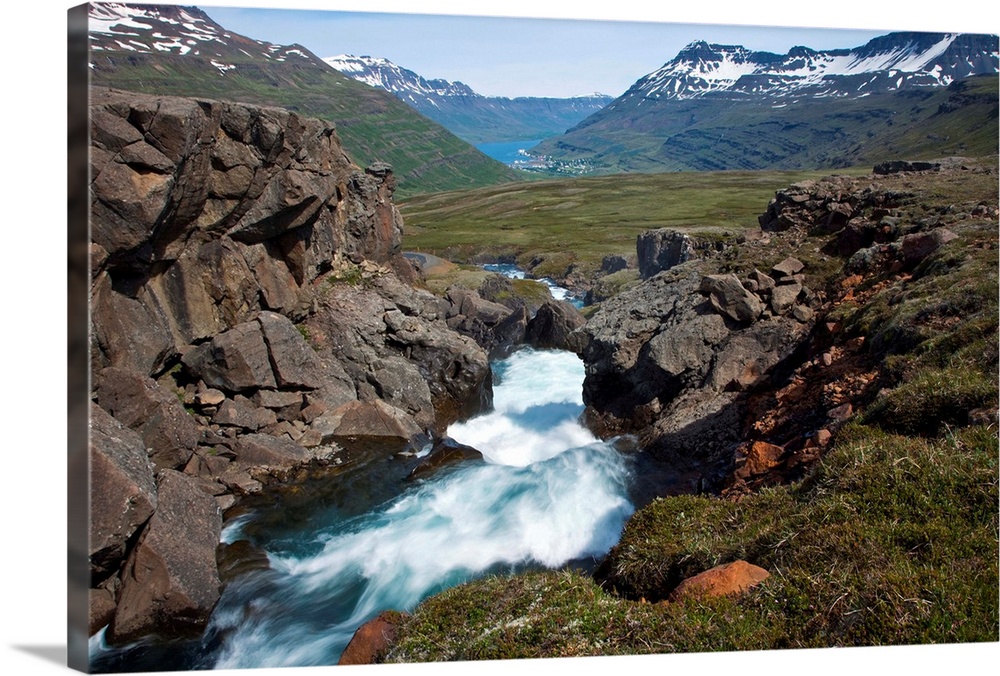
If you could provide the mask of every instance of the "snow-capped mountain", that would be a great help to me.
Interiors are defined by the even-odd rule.
[[[299,45],[278,45],[252,39],[227,31],[198,8],[163,5],[131,5],[123,3],[91,3],[89,7],[89,38],[92,57],[104,52],[116,52],[203,57],[211,59],[212,65],[222,74],[237,69],[240,62],[261,57],[269,61],[281,63],[289,59],[320,63],[318,58]]]
[[[995,153],[999,39],[994,35],[899,32],[883,35],[855,48],[821,51],[799,46],[782,55],[699,41],[691,43],[661,68],[639,79],[626,93],[561,136],[544,141],[531,151],[556,161],[584,163],[593,172],[843,167],[898,158],[897,153],[911,152],[930,158],[974,152]]]
[[[452,82],[442,79],[427,79],[386,59],[346,54],[322,59],[326,63],[347,76],[376,88],[388,91],[418,111],[472,144],[542,138],[561,133],[602,108],[611,101],[611,97],[599,94],[569,98],[520,97],[514,98],[483,96],[461,82]]]
[[[945,86],[956,80],[977,74],[998,72],[998,49],[996,36],[981,35],[899,32],[878,37],[858,48],[819,51],[797,46],[784,55],[752,51],[740,46],[718,45],[696,40],[661,68],[638,80],[621,99],[689,99],[708,95],[741,98],[767,96],[854,97],[918,86]]]
[[[374,87],[387,90],[408,103],[415,104],[418,100],[457,96],[479,96],[468,86],[460,82],[451,82],[441,79],[428,80],[414,72],[396,65],[387,59],[367,56],[341,55],[324,58],[323,61],[337,70],[354,79]]]

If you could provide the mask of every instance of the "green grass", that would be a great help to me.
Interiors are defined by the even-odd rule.
[[[931,440],[903,437],[856,425],[844,429],[818,471],[804,484],[761,491],[738,503],[691,496],[658,499],[634,516],[609,559],[607,590],[588,577],[561,571],[486,579],[448,590],[422,604],[404,626],[389,662],[559,657],[566,656],[996,641],[998,636],[997,431],[981,427],[963,429],[953,436]],[[741,597],[666,604],[644,603],[661,600],[681,578],[738,557],[769,569],[771,578]]]
[[[670,227],[691,233],[716,237],[758,227],[757,218],[776,191],[793,182],[827,176],[828,172],[721,172],[654,174],[628,174],[600,177],[540,181],[413,197],[401,201],[399,206],[404,219],[404,247],[466,262],[479,255],[516,256],[523,266],[536,256],[544,259],[544,266],[535,274],[562,276],[569,265],[575,264],[587,271],[597,270],[604,255],[611,253],[633,254],[637,235],[652,228]],[[869,166],[844,172],[858,176],[871,170]]]

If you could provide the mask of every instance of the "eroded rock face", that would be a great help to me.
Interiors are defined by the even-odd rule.
[[[380,398],[411,415],[420,427],[444,427],[455,420],[477,412],[492,398],[492,375],[487,352],[473,340],[450,328],[447,321],[448,303],[432,294],[403,284],[391,273],[371,279],[367,286],[336,285],[319,299],[315,312],[305,323],[313,345],[323,359],[336,361],[358,386],[358,399]]]
[[[525,335],[525,339],[527,343],[537,348],[544,348],[561,349],[578,352],[583,349],[583,335],[574,332],[586,323],[585,317],[569,303],[554,300],[543,304],[532,319],[528,322]]]
[[[102,250],[101,264],[94,272],[94,328],[101,366],[126,365],[153,375],[186,344],[216,335],[267,310],[293,315],[309,303],[311,281],[329,268],[334,257],[384,263],[398,256],[403,223],[391,199],[396,184],[387,164],[360,171],[345,154],[331,124],[283,110],[229,103],[96,90],[92,91],[92,217],[94,245]],[[131,346],[123,336],[145,337]]]

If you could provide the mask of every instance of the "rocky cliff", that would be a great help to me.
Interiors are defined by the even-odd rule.
[[[426,431],[435,432],[490,400],[491,376],[486,351],[447,325],[449,302],[414,287],[415,271],[400,254],[401,219],[392,201],[395,178],[386,164],[359,169],[345,153],[333,125],[281,109],[94,89],[91,96],[91,365],[93,378],[91,428],[91,633],[107,625],[110,642],[127,642],[151,633],[168,636],[200,631],[218,598],[221,585],[215,557],[224,510],[268,484],[294,479],[311,468],[342,465],[373,446],[398,450]]]

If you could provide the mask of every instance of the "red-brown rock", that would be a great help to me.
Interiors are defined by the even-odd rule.
[[[733,562],[715,567],[685,580],[670,594],[669,601],[676,602],[689,598],[714,597],[738,594],[761,583],[770,576],[768,571],[742,560],[738,560]]]
[[[755,441],[744,445],[737,451],[741,455],[745,454],[746,458],[741,467],[735,471],[737,476],[744,479],[763,474],[779,465],[785,452],[784,448],[764,441]]]
[[[338,661],[338,665],[349,665],[372,664],[377,663],[386,650],[395,642],[397,635],[397,625],[394,621],[394,613],[383,613],[364,624],[357,630]]]

